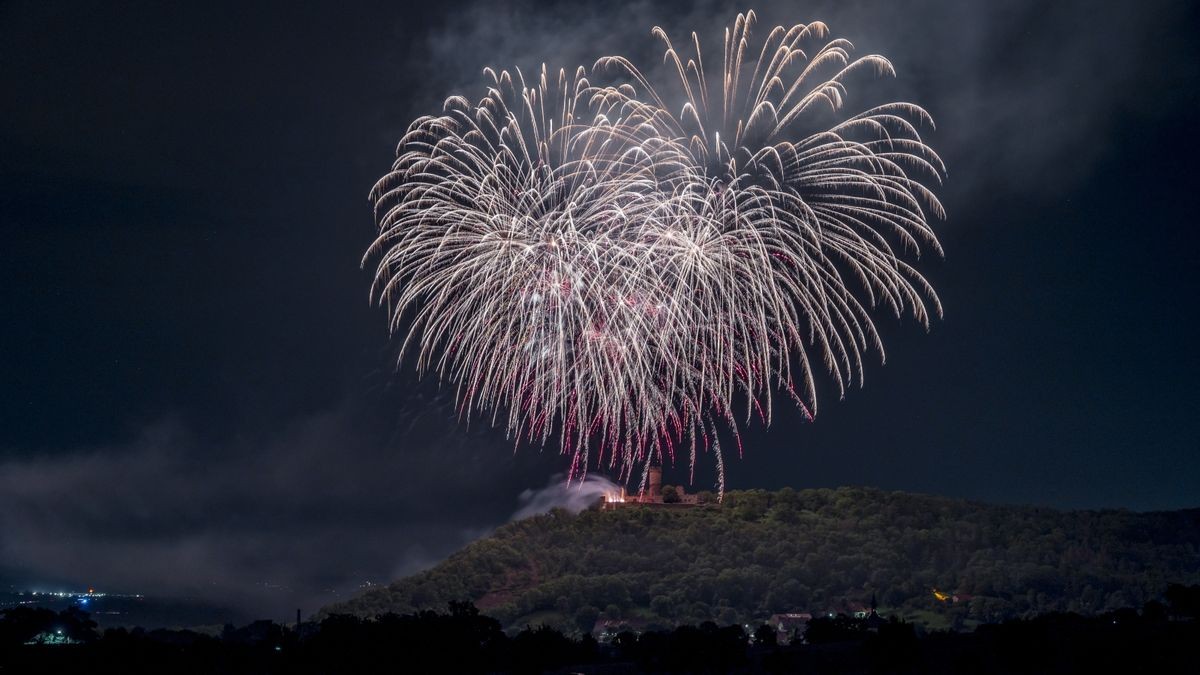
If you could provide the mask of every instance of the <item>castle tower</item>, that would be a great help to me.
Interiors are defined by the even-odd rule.
[[[656,465],[650,465],[648,472],[648,497],[652,500],[660,500],[662,495],[661,486],[662,488],[662,471],[660,466]]]

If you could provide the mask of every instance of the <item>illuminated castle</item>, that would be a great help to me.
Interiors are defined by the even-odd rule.
[[[623,486],[619,492],[606,493],[603,508],[607,509],[618,508],[622,506],[631,505],[690,506],[698,504],[699,500],[698,496],[693,494],[687,494],[682,486],[669,486],[665,493],[662,484],[662,468],[657,465],[651,465],[648,470],[647,485],[644,492],[632,494],[628,494]]]

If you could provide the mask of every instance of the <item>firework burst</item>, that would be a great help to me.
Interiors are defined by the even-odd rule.
[[[823,23],[770,30],[757,59],[746,59],[754,17],[752,11],[727,30],[719,100],[711,99],[697,37],[691,36],[695,55],[685,60],[660,28],[653,32],[666,43],[665,61],[676,74],[683,104],[677,109],[627,58],[603,57],[592,70],[627,80],[619,85],[595,86],[583,69],[553,76],[543,68],[532,84],[518,71],[486,71],[491,87],[477,104],[457,96],[447,100],[442,115],[415,120],[399,144],[396,163],[371,192],[380,233],[364,259],[377,261],[373,296],[389,307],[392,330],[404,336],[402,352],[414,351],[418,367],[456,385],[462,416],[486,415],[518,442],[545,445],[555,440],[572,461],[571,476],[605,464],[629,480],[637,468],[684,454],[694,470],[698,453],[714,454],[723,491],[724,465],[718,437],[727,432],[741,450],[735,406],[769,424],[774,392],[783,392],[811,416],[816,411],[815,358],[843,393],[862,378],[864,355],[883,348],[869,311],[881,304],[898,316],[907,311],[924,324],[941,309],[930,285],[900,254],[939,246],[926,218],[943,212],[925,182],[938,182],[945,168],[917,131],[932,120],[921,108],[904,102],[875,107],[811,134],[802,128],[817,108],[841,114],[847,93],[845,81],[861,69],[890,74],[892,66],[879,55],[853,59],[848,41],[829,40]]]

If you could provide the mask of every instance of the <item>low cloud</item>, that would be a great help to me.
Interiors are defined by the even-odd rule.
[[[165,420],[148,428],[127,444],[0,461],[0,556],[8,582],[23,587],[51,584],[170,597],[196,597],[241,609],[249,615],[286,616],[297,607],[310,611],[355,592],[369,582],[377,585],[428,567],[503,522],[528,475],[547,471],[540,466],[553,457],[507,452],[499,435],[486,430],[472,435],[451,419],[431,413],[414,422],[407,414],[392,416],[393,425],[371,425],[371,417],[385,418],[385,411],[360,412],[350,405],[296,422],[274,435],[209,446],[176,420]]]

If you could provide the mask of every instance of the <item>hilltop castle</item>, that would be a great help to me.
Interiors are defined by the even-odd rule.
[[[620,493],[611,493],[606,495],[602,508],[611,509],[632,505],[648,505],[674,507],[683,506],[694,506],[699,504],[699,496],[694,494],[687,494],[683,486],[668,486],[665,492],[662,483],[662,470],[660,466],[653,465],[648,468],[647,485],[645,491],[629,495],[622,486]]]

